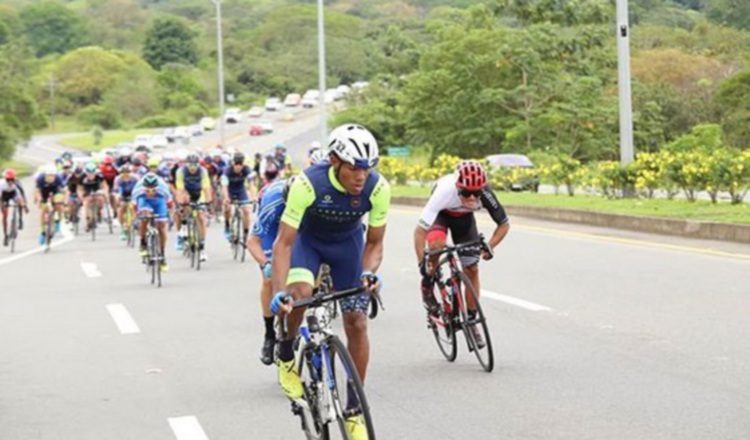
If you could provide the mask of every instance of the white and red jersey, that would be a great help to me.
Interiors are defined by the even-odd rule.
[[[508,222],[508,218],[503,207],[489,185],[485,186],[481,191],[479,202],[474,206],[468,206],[462,203],[456,183],[457,175],[454,173],[444,176],[437,180],[429,199],[421,214],[419,222],[420,227],[428,229],[433,225],[439,214],[443,213],[453,216],[463,216],[468,215],[483,208],[487,210],[494,221],[499,225]]]

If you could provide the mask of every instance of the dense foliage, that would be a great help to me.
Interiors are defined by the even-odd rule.
[[[327,80],[331,86],[367,79],[372,84],[365,93],[352,97],[346,110],[333,121],[355,120],[371,127],[383,145],[412,145],[428,149],[434,158],[443,153],[475,157],[498,152],[530,152],[569,157],[577,161],[616,160],[618,148],[617,65],[613,2],[608,0],[395,0],[327,0],[326,4]],[[0,7],[0,92],[0,156],[9,156],[13,145],[46,122],[42,114],[52,107],[50,85],[54,85],[56,113],[75,117],[83,124],[107,127],[152,125],[159,121],[183,123],[216,111],[216,12],[209,0],[5,0]],[[721,127],[723,143],[729,148],[747,149],[750,144],[750,10],[750,3],[733,0],[631,0],[633,94],[636,150],[645,153],[658,153],[703,123]],[[310,0],[224,0],[223,21],[227,93],[234,96],[236,105],[248,106],[271,94],[278,96],[317,87],[316,6]]]

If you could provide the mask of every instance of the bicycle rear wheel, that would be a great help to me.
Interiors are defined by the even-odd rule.
[[[54,232],[54,207],[50,208],[46,208],[49,210],[47,213],[46,229],[45,252],[49,252],[51,245],[52,236]]]
[[[333,402],[342,439],[349,439],[350,437],[347,431],[346,424],[347,419],[358,416],[368,432],[368,440],[375,440],[375,433],[369,407],[361,380],[347,349],[338,337],[332,335],[326,338],[328,350],[328,362],[326,366],[328,370],[326,380],[333,379],[334,386],[331,392],[331,398]]]
[[[104,204],[105,206],[106,219],[108,226],[110,234],[114,234],[113,224],[113,220],[111,206],[108,200],[106,200]]]
[[[462,320],[462,326],[467,339],[467,343],[470,351],[473,351],[483,369],[487,372],[491,372],[494,367],[494,356],[490,333],[488,329],[486,316],[484,314],[475,288],[463,272],[458,273],[460,284],[463,284],[464,299],[459,308]],[[467,308],[467,301],[470,297],[477,308],[473,318],[470,319]],[[472,331],[472,327],[476,329],[477,335]]]
[[[298,405],[293,406],[294,413],[300,417],[302,429],[308,440],[329,440],[329,425],[323,418],[327,415],[322,413],[325,410],[319,406],[323,393],[329,392],[325,389],[325,384],[322,380],[322,359],[319,351],[314,350],[312,346],[308,345],[304,347],[299,360],[298,370],[302,381],[304,393],[303,396],[307,404],[306,406]]]
[[[94,203],[90,203],[88,210],[87,210],[89,214],[88,218],[89,226],[91,234],[92,241],[96,241],[96,228],[98,224],[97,219],[96,205]]]
[[[194,242],[193,257],[196,262],[196,270],[200,271],[201,265],[201,260],[200,256],[201,252],[201,243],[203,243],[203,238],[200,231],[200,226],[197,220],[194,220],[193,224],[194,238]]]

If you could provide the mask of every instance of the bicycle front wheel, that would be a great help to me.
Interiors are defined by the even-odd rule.
[[[487,372],[491,372],[494,367],[494,356],[490,333],[488,329],[487,320],[484,314],[475,288],[468,278],[461,271],[458,274],[460,282],[463,286],[464,296],[464,300],[460,310],[464,332],[466,336],[470,351],[473,351],[483,369]],[[476,306],[476,312],[470,317],[467,308],[467,302],[470,298]]]
[[[295,406],[294,411],[300,418],[302,430],[308,440],[329,440],[329,426],[330,416],[329,412],[333,408],[326,408],[320,403],[330,403],[330,399],[325,398],[331,394],[322,379],[323,370],[321,353],[310,345],[306,345],[300,354],[298,369],[303,386],[304,392],[303,396],[308,405],[304,406]]]
[[[448,310],[455,310],[453,303],[446,306],[441,300],[440,305],[440,311],[439,316],[435,316],[428,313],[428,325],[432,331],[434,337],[441,352],[448,361],[453,362],[457,357],[457,348],[454,313],[449,313]]]
[[[336,413],[339,428],[343,439],[350,439],[347,424],[352,423],[365,425],[358,429],[366,429],[369,440],[375,440],[375,433],[369,407],[361,380],[347,349],[338,337],[331,335],[326,339],[328,348],[327,379],[333,379],[333,387],[331,391],[331,397]]]

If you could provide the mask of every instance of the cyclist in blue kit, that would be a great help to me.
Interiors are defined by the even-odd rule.
[[[302,397],[303,389],[294,360],[293,342],[303,317],[303,310],[292,310],[292,302],[312,295],[315,276],[322,263],[327,263],[337,290],[362,286],[366,279],[376,279],[374,283],[367,282],[368,292],[375,292],[381,286],[375,274],[382,260],[385,229],[390,202],[390,187],[387,180],[372,169],[378,164],[378,148],[376,140],[369,131],[360,125],[346,124],[333,130],[329,137],[330,163],[322,163],[309,168],[296,178],[290,188],[277,239],[273,247],[272,282],[276,294],[271,303],[272,313],[289,313],[287,338],[280,342],[278,353],[279,383],[287,397],[294,400]],[[369,360],[369,341],[367,333],[367,312],[370,299],[367,292],[340,301],[348,348],[359,375],[364,384]],[[355,440],[367,439],[367,431],[361,415],[352,415],[345,421],[350,437]],[[369,213],[366,239],[363,235],[361,218]]]
[[[247,249],[260,266],[263,276],[260,295],[265,331],[260,357],[262,363],[270,366],[273,362],[273,354],[275,346],[275,334],[273,324],[273,315],[270,309],[270,303],[272,296],[271,272],[272,250],[274,242],[277,236],[282,215],[286,206],[286,200],[289,189],[296,177],[292,175],[289,179],[274,182],[265,187],[258,195],[251,231],[247,243]],[[310,166],[328,161],[328,154],[319,148],[307,158]]]
[[[239,202],[242,216],[242,223],[243,233],[241,238],[241,242],[246,243],[250,226],[251,211],[250,207],[251,203],[251,198],[248,193],[247,186],[250,185],[252,190],[252,186],[253,172],[251,167],[244,164],[245,158],[244,153],[238,152],[233,155],[231,164],[226,166],[221,175],[220,180],[224,199],[225,238],[229,239],[231,235],[230,228],[230,220],[232,217],[231,206],[231,202],[235,201]]]

